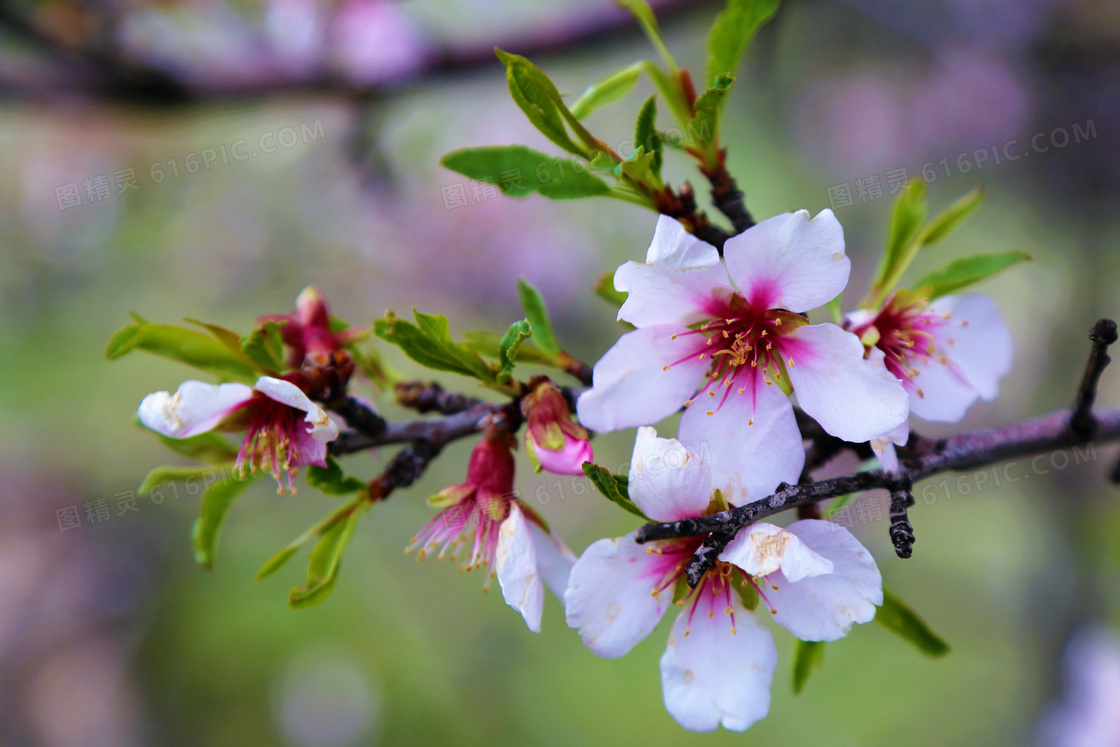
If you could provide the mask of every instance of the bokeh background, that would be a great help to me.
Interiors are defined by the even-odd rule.
[[[565,626],[559,602],[547,599],[543,634],[534,637],[477,575],[406,557],[401,550],[430,513],[422,498],[461,478],[470,443],[452,446],[416,487],[375,508],[361,525],[328,603],[301,613],[286,608],[287,588],[302,583],[302,556],[274,578],[253,583],[256,567],[334,505],[309,489],[284,497],[260,483],[235,507],[212,573],[193,564],[188,538],[198,499],[184,495],[122,513],[113,496],[135,488],[152,465],[177,462],[131,421],[140,398],[195,374],[140,354],[107,364],[102,348],[132,310],[161,322],[196,316],[245,331],[259,314],[286,312],[304,285],[320,286],[340,317],[365,325],[389,308],[447,313],[456,329],[502,329],[519,316],[514,278],[522,274],[544,290],[565,346],[592,362],[619,334],[611,308],[588,292],[597,275],[645,252],[655,217],[623,203],[492,199],[436,164],[442,152],[465,145],[523,142],[553,153],[510,100],[491,46],[530,54],[570,94],[651,51],[626,17],[605,1],[279,0],[90,3],[40,0],[0,5],[0,744],[71,747],[139,745],[596,744],[940,745],[1117,744],[1120,661],[1113,624],[1120,619],[1120,494],[1106,482],[1117,455],[1111,447],[1017,464],[1018,483],[996,485],[992,472],[930,481],[911,514],[919,540],[912,560],[897,560],[888,542],[885,498],[873,494],[853,507],[852,528],[877,557],[887,582],[954,647],[950,657],[933,662],[874,624],[833,645],[801,696],[790,693],[791,637],[777,629],[781,659],[770,716],[747,733],[699,737],[680,730],[662,708],[658,667],[667,624],[623,660],[597,660]],[[975,406],[966,427],[1008,421],[1069,403],[1087,351],[1085,333],[1096,317],[1120,314],[1120,6],[1108,0],[956,0],[911,2],[802,0],[785,7],[749,50],[724,121],[731,166],[755,215],[833,206],[844,225],[857,297],[878,261],[891,201],[890,174],[925,175],[935,210],[982,182],[989,192],[984,208],[945,245],[919,259],[916,274],[975,251],[1028,250],[1035,262],[988,283],[1014,331],[1018,359],[998,401]],[[578,552],[597,537],[627,533],[634,522],[578,480],[534,476],[519,456],[519,486]],[[716,3],[662,3],[667,42],[683,66],[703,69],[704,40]],[[592,130],[609,141],[627,139],[648,82],[621,102],[591,116]],[[629,457],[631,432],[596,439],[599,463],[619,465]],[[370,477],[387,454],[350,457],[347,470]],[[1105,374],[1102,403],[1120,404],[1120,376]],[[56,510],[77,509],[83,526],[60,532]],[[110,518],[91,522],[85,502],[107,498]],[[699,176],[670,155],[671,181]],[[405,374],[416,370],[391,351],[387,355]]]

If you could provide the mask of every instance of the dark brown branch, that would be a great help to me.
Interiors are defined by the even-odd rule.
[[[720,150],[718,165],[714,170],[700,169],[711,185],[711,195],[713,203],[732,224],[736,234],[744,232],[756,224],[745,205],[743,194],[726,168],[726,148]]]
[[[650,523],[638,529],[638,541],[643,542],[699,535],[713,532],[732,533],[754,522],[787,510],[854,492],[861,492],[878,488],[893,490],[908,482],[914,482],[945,472],[968,470],[1006,460],[1078,445],[1086,442],[1069,429],[1070,410],[1064,409],[1035,419],[958,435],[946,439],[941,450],[923,457],[902,462],[899,475],[878,469],[837,478],[781,488],[772,496],[709,516],[666,523]],[[1120,410],[1109,410],[1098,415],[1097,441],[1120,441]],[[694,574],[695,560],[689,568],[689,579],[698,581],[705,568]]]
[[[378,437],[385,431],[387,424],[384,418],[353,397],[345,396],[329,403],[329,408],[344,418],[347,424],[356,431],[371,437]]]
[[[508,403],[502,404],[479,403],[466,410],[438,419],[401,422],[388,422],[379,435],[356,432],[344,432],[327,447],[334,456],[367,450],[381,446],[422,441],[445,443],[482,431],[487,419],[493,416],[503,416],[516,423],[520,423],[520,412],[517,407]],[[512,414],[513,410],[517,412],[516,418]]]
[[[1107,351],[1109,346],[1117,341],[1118,335],[1116,322],[1108,319],[1100,319],[1088,333],[1093,346],[1079,390],[1073,414],[1070,421],[1070,426],[1083,440],[1090,440],[1094,437],[1097,426],[1092,414],[1092,409],[1096,396],[1098,382],[1104,370],[1112,360]]]
[[[403,382],[396,385],[395,390],[397,401],[402,405],[421,413],[438,412],[445,415],[455,414],[469,409],[483,403],[476,398],[453,392],[448,392],[437,382]]]

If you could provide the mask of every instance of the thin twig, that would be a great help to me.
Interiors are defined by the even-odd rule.
[[[1089,336],[1093,344],[1086,368],[1078,393],[1073,414],[1070,421],[1070,426],[1083,440],[1090,440],[1094,437],[1097,426],[1092,415],[1092,409],[1096,396],[1098,382],[1104,370],[1112,360],[1107,351],[1109,346],[1118,340],[1117,324],[1111,319],[1100,319],[1090,331]]]

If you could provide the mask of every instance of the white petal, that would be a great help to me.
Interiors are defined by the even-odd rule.
[[[669,323],[690,324],[712,318],[712,297],[727,299],[733,293],[726,269],[721,262],[717,249],[687,232],[677,220],[661,215],[658,220],[656,231],[645,264],[629,262],[619,267],[614,276],[614,287],[629,294],[617,317],[640,327]]]
[[[857,337],[832,323],[801,327],[782,339],[783,352],[795,362],[788,370],[798,402],[804,411],[815,419],[827,432],[844,440],[856,443],[865,442],[895,429],[908,418],[909,398],[901,383],[884,367],[881,356],[864,359],[864,347]]]
[[[658,438],[653,427],[638,428],[629,474],[629,495],[637,507],[654,521],[669,522],[702,515],[711,502],[711,468],[695,449],[689,450],[676,439]]]
[[[577,404],[578,419],[584,427],[601,432],[653,424],[677,411],[697,390],[711,361],[698,359],[706,349],[704,335],[681,335],[674,340],[671,335],[688,331],[683,327],[671,325],[658,325],[623,334],[616,343],[594,366],[593,387],[582,394]],[[680,359],[687,359],[678,364],[672,365]]]
[[[912,367],[919,372],[907,388],[910,399],[910,409],[916,415],[930,422],[956,422],[962,419],[968,410],[980,396],[977,390],[966,380],[961,372],[949,364],[942,364],[937,358],[927,359],[915,359],[910,360]]]
[[[677,556],[664,556],[647,552],[647,546],[635,543],[635,532],[621,538],[603,539],[590,545],[572,568],[564,598],[568,626],[578,630],[584,643],[597,655],[608,658],[620,657],[628,652],[655,628],[666,610],[673,602],[673,587],[657,592],[666,572],[676,564]]]
[[[571,569],[577,559],[574,554],[557,535],[544,531],[535,522],[530,522],[529,526],[533,539],[538,573],[548,588],[562,601],[567,587]]]
[[[145,397],[138,409],[138,417],[143,425],[161,434],[174,438],[184,438],[207,431],[215,427],[234,408],[252,397],[251,387],[238,383],[216,385],[194,380],[190,380],[182,383],[174,395],[164,391],[154,393]]]
[[[543,607],[544,589],[538,572],[535,545],[528,521],[518,507],[514,504],[509,515],[500,526],[495,558],[496,574],[506,603],[521,613],[530,631],[539,634]]]
[[[871,554],[844,528],[828,521],[816,520],[801,520],[790,525],[787,529],[816,553],[830,560],[834,566],[833,573],[791,581],[780,570],[760,582],[760,588],[776,612],[774,619],[798,638],[808,641],[833,641],[845,636],[854,623],[865,623],[873,620],[877,607],[883,603],[881,574]]]
[[[808,577],[820,576],[834,572],[833,563],[812,550],[792,532],[772,524],[760,522],[740,531],[720,555],[719,559],[737,566],[751,575],[756,577],[767,576],[779,570],[792,582]]]
[[[804,210],[775,216],[728,240],[723,248],[729,274],[748,302],[756,308],[782,308],[797,312],[804,312],[826,304],[842,292],[848,281],[851,262],[846,255],[842,228],[831,210],[825,209],[810,221],[808,212]]]
[[[737,506],[772,495],[780,482],[797,483],[805,460],[804,447],[789,398],[775,385],[769,386],[760,383],[757,387],[757,401],[748,387],[742,395],[734,389],[718,410],[719,398],[701,398],[686,410],[681,420],[679,434],[681,441],[705,457],[712,469],[712,487],[722,490],[726,499]]]
[[[1000,379],[1010,371],[1013,360],[1013,345],[1010,332],[994,301],[984,294],[968,294],[939,299],[930,306],[937,314],[950,314],[949,321],[936,329],[937,347],[932,357],[912,359],[912,364],[920,373],[913,383],[911,408],[916,415],[935,422],[955,422],[960,420],[979,396],[991,401],[998,396]]]
[[[336,439],[339,434],[338,426],[320,406],[309,399],[299,387],[287,381],[270,377],[260,377],[253,388],[275,401],[306,413],[305,421],[311,426],[307,432],[319,443],[327,443]]]
[[[895,445],[906,445],[910,434],[909,422],[907,420],[890,432],[870,440],[870,445],[882,468],[890,472],[899,472],[899,462]],[[881,356],[883,351],[876,350]]]
[[[660,664],[665,708],[682,727],[697,732],[709,732],[721,725],[728,730],[744,731],[768,714],[770,702],[770,688],[777,663],[777,652],[772,636],[742,604],[737,593],[714,595],[704,587],[693,611],[687,606],[677,618]],[[726,613],[728,605],[733,611],[733,616]]]

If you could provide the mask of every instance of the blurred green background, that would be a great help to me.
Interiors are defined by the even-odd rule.
[[[287,589],[303,582],[302,557],[262,584],[252,582],[257,566],[335,504],[312,490],[280,496],[262,482],[235,506],[212,573],[193,564],[188,536],[198,500],[186,494],[120,514],[114,495],[135,488],[151,466],[177,462],[130,419],[142,396],[195,376],[181,366],[139,355],[106,364],[103,345],[133,310],[160,322],[195,316],[245,331],[260,314],[287,312],[303,286],[318,285],[341,318],[364,325],[388,309],[447,313],[455,330],[501,329],[519,317],[514,278],[522,274],[544,290],[565,347],[590,362],[620,333],[611,309],[588,291],[599,274],[645,254],[655,216],[624,203],[488,199],[436,164],[442,152],[465,145],[522,142],[553,153],[510,101],[500,65],[441,64],[450,51],[472,60],[495,44],[522,53],[579,28],[622,18],[608,3],[446,1],[277,2],[17,3],[0,13],[0,475],[0,742],[16,745],[670,744],[867,745],[1023,745],[1039,740],[1039,718],[1063,696],[1061,653],[1071,631],[1088,622],[1117,621],[1120,513],[1106,477],[1117,455],[1113,447],[1016,465],[1022,481],[997,487],[992,473],[934,479],[911,513],[919,541],[911,561],[895,558],[887,533],[885,496],[873,494],[855,505],[853,530],[877,557],[886,581],[954,647],[947,659],[930,661],[877,626],[860,626],[828,651],[802,696],[790,693],[792,638],[776,628],[781,659],[770,716],[746,733],[697,736],[681,730],[662,708],[658,664],[668,622],[623,660],[597,660],[566,627],[558,600],[547,599],[542,633],[535,637],[478,575],[405,557],[403,547],[431,514],[422,498],[462,478],[470,443],[454,444],[415,487],[374,508],[357,532],[331,599],[309,612],[287,610]],[[730,165],[756,218],[788,210],[836,208],[854,265],[851,298],[861,295],[879,256],[891,203],[889,172],[925,173],[934,210],[983,182],[989,195],[978,215],[914,269],[916,275],[971,252],[1022,249],[1036,261],[987,284],[1015,332],[1017,363],[997,402],[974,407],[964,427],[1009,421],[1070,403],[1087,350],[1085,332],[1097,317],[1119,314],[1120,15],[1112,2],[791,2],[751,46],[724,119]],[[518,486],[578,553],[596,538],[630,532],[635,523],[578,479],[534,476],[520,455]],[[630,27],[534,58],[568,94],[652,51]],[[49,51],[90,47],[167,76],[142,96],[123,95]],[[705,33],[718,5],[676,3],[663,21],[668,44],[683,66],[703,69]],[[592,119],[592,130],[610,142],[627,139],[647,84]],[[598,463],[625,464],[634,435],[627,431],[595,439]],[[376,474],[390,451],[348,458],[347,469],[365,478]],[[666,171],[673,184],[700,177],[670,154]],[[83,527],[60,532],[56,511],[76,506]],[[90,523],[84,503],[109,498],[110,519]],[[1101,402],[1120,402],[1120,377],[1105,374]],[[448,209],[446,188],[463,185],[468,204]],[[176,101],[159,93],[169,80],[195,95]],[[189,171],[187,159],[218,150],[208,169]],[[390,350],[401,371],[428,377]]]

